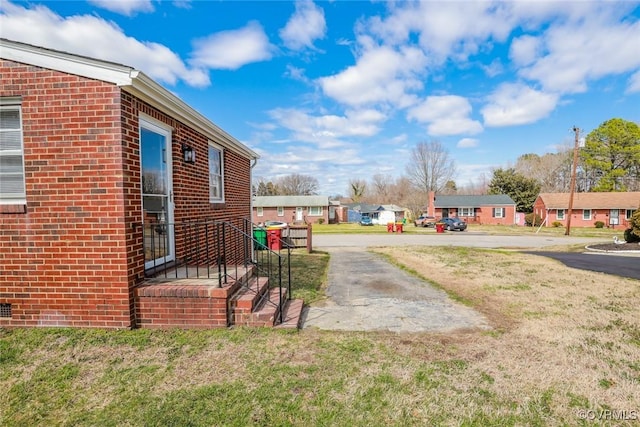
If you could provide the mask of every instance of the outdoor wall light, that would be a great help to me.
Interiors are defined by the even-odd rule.
[[[183,143],[182,146],[182,151],[185,164],[186,163],[194,164],[196,155],[195,151],[193,147],[187,144]]]

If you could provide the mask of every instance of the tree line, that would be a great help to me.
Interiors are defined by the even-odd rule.
[[[419,142],[412,150],[403,176],[397,177],[377,173],[368,179],[354,178],[349,181],[346,195],[330,195],[336,199],[340,199],[344,202],[394,204],[408,208],[418,215],[427,204],[429,191],[441,194],[507,194],[515,201],[519,212],[532,212],[536,196],[542,192],[569,192],[573,165],[573,146],[561,147],[558,152],[541,155],[530,153],[520,156],[513,165],[493,169],[489,178],[483,174],[467,186],[459,187],[453,179],[456,173],[456,164],[444,146],[437,140]],[[615,118],[603,123],[588,134],[578,149],[578,162],[576,169],[576,192],[617,191],[640,191],[640,128],[636,123]],[[271,181],[260,179],[252,186],[255,195],[316,195],[319,187],[317,179],[306,175],[294,174]]]

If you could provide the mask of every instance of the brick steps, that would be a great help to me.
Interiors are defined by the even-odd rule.
[[[283,310],[282,323],[276,325],[275,328],[282,329],[299,329],[304,305],[303,300],[299,299],[295,299],[286,301]]]
[[[282,291],[283,306],[280,307],[280,292],[278,288],[269,289],[269,279],[265,277],[257,277],[253,269],[249,268],[226,286],[218,289],[216,280],[194,278],[186,279],[151,279],[135,289],[137,326],[143,328],[153,328],[160,329],[176,327],[188,329],[195,328],[212,328],[233,326],[262,327],[276,327],[282,329],[299,329],[303,306],[303,300],[288,300],[286,289]],[[278,318],[282,308],[282,323]]]
[[[277,317],[279,313],[280,306],[279,302],[280,298],[280,291],[276,288],[268,290],[268,294],[260,306],[254,308],[251,312],[247,313],[246,312],[234,313],[234,324],[241,326],[264,327],[270,327],[274,326]],[[286,300],[286,291],[284,288],[282,298]]]

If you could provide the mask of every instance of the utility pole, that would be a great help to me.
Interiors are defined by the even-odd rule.
[[[574,148],[572,169],[570,183],[570,190],[568,212],[567,223],[566,228],[565,235],[570,236],[570,231],[571,221],[573,206],[573,201],[575,189],[578,157],[579,139],[580,129],[574,126],[573,131],[575,135],[575,141]]]

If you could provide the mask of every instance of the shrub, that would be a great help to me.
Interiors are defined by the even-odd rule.
[[[324,218],[319,218],[317,221],[318,224],[323,224],[324,222]]]
[[[624,240],[629,243],[631,243],[640,242],[640,236],[638,236],[634,233],[632,228],[630,228],[625,230],[624,235]]]
[[[631,217],[629,221],[629,226],[631,231],[630,233],[640,238],[640,209],[637,209]]]
[[[563,225],[562,223],[558,221],[554,221],[552,224],[553,227],[556,228],[562,227]]]
[[[596,228],[604,228],[605,223],[602,221],[597,221],[594,223],[595,227]]]
[[[528,226],[540,226],[542,223],[542,218],[538,215],[534,215],[534,213],[530,213],[525,215],[525,225]]]

